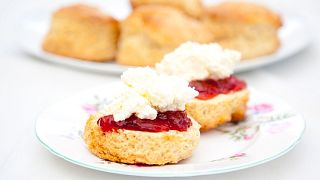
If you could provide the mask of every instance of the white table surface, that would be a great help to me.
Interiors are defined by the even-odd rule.
[[[17,42],[19,31],[18,24],[23,18],[22,14],[27,11],[38,10],[44,7],[53,6],[74,2],[70,0],[66,1],[32,0],[25,1],[21,0],[0,0],[0,118],[0,179],[60,179],[93,179],[143,179],[139,177],[131,177],[100,172],[77,166],[55,156],[42,147],[35,137],[34,126],[35,120],[39,112],[53,102],[71,95],[82,89],[117,80],[117,76],[90,73],[43,62],[27,55],[21,51]],[[258,89],[280,97],[290,103],[294,109],[302,113],[307,121],[307,128],[303,138],[296,148],[280,158],[262,165],[248,169],[225,174],[195,177],[189,179],[241,179],[245,180],[258,179],[288,180],[295,179],[320,179],[320,121],[319,117],[320,107],[320,32],[319,20],[320,14],[320,1],[307,0],[301,1],[297,0],[271,1],[264,0],[271,6],[277,9],[298,12],[305,15],[312,24],[311,32],[314,38],[312,45],[300,53],[286,61],[263,68],[240,74],[248,83]],[[101,4],[105,8],[110,7],[116,1],[96,0],[88,2]],[[122,5],[126,4],[125,0]]]

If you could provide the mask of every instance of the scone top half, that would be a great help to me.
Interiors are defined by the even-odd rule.
[[[130,2],[132,6],[132,8],[136,8],[140,6],[153,4],[157,5],[170,6],[179,9],[189,15],[196,18],[200,18],[202,15],[204,10],[203,5],[201,0],[130,0]]]
[[[53,15],[53,17],[69,17],[85,20],[91,20],[93,23],[94,21],[101,22],[106,22],[117,23],[117,21],[112,17],[107,15],[98,8],[97,7],[81,4],[74,4],[74,5],[63,7],[56,11]]]
[[[217,21],[228,21],[236,23],[251,24],[261,24],[270,25],[276,28],[278,28],[282,26],[282,21],[280,16],[276,13],[261,5],[245,2],[224,2],[217,5],[214,5],[206,8],[206,14],[211,18]]]
[[[162,59],[165,54],[173,50],[182,43],[188,41],[192,41],[204,43],[213,41],[214,39],[213,35],[205,25],[200,21],[185,14],[181,10],[168,6],[155,5],[145,5],[135,8],[132,12],[121,24],[121,34],[119,42],[119,48],[117,56],[117,62],[121,64],[137,66],[153,66]]]
[[[180,78],[163,75],[159,76],[155,71],[150,68],[136,68],[127,70],[122,76],[122,86],[119,91],[114,97],[113,101],[97,114],[91,116],[86,125],[85,130],[85,140],[90,151],[99,157],[108,160],[131,164],[141,164],[160,165],[170,163],[176,163],[181,160],[190,157],[199,140],[200,135],[199,130],[200,126],[186,114],[185,110],[186,102],[197,96],[198,92],[188,86],[188,82]]]
[[[208,44],[203,44],[192,42],[187,42],[178,47],[176,50],[166,55],[161,62],[157,64],[155,68],[159,74],[173,75],[181,77],[185,79],[189,82],[189,86],[192,87],[199,92],[198,96],[189,102],[187,104],[187,113],[197,121],[201,126],[201,130],[207,130],[217,127],[222,124],[232,121],[240,121],[245,119],[246,105],[249,95],[245,82],[232,75],[236,63],[240,61],[241,57],[240,53],[237,51],[223,48],[218,44],[214,43]]]
[[[245,2],[223,2],[223,3],[209,7],[206,10],[203,17],[203,21],[214,35],[215,35],[216,41],[226,48],[235,49],[241,52],[243,60],[247,60],[262,56],[268,55],[274,53],[280,46],[280,40],[278,36],[278,31],[282,24],[281,18],[278,14],[263,6]]]

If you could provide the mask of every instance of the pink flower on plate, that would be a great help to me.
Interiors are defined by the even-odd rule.
[[[97,109],[94,105],[86,104],[82,106],[82,108],[86,113],[91,114],[98,112],[97,111]]]
[[[234,160],[239,158],[242,157],[246,156],[248,154],[244,153],[237,153],[232,156],[228,158],[231,160]]]
[[[255,134],[250,134],[252,135],[245,135],[243,139],[247,141],[253,139],[254,135]]]
[[[241,157],[246,155],[246,153],[238,153],[233,156],[235,157]]]
[[[248,107],[248,109],[254,112],[255,113],[264,113],[273,111],[273,106],[270,104],[266,103],[262,103],[260,104],[259,104]]]
[[[289,127],[291,126],[291,123],[289,122],[281,122],[283,123],[278,123],[270,125],[270,127],[266,130],[271,134],[275,134],[280,133],[284,131]]]

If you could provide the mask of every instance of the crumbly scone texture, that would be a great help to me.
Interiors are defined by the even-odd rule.
[[[237,122],[241,121],[245,119],[246,107],[247,103],[249,99],[249,91],[246,89],[228,94],[221,94],[211,99],[207,100],[202,100],[194,99],[186,105],[186,110],[189,116],[190,116],[195,120],[201,125],[201,131],[204,131],[215,128],[223,124],[230,122]]]
[[[114,59],[115,57],[117,47],[117,43],[120,31],[119,30],[119,22],[112,17],[102,13],[98,8],[80,4],[70,6],[64,7],[56,11],[52,16],[50,28],[43,42],[42,46],[43,50],[54,54],[86,60],[91,61],[109,61]]]
[[[133,11],[121,24],[121,32],[117,57],[117,62],[121,64],[136,66],[153,66],[162,59],[165,54],[172,51],[182,43],[188,41],[193,41],[203,43],[212,42],[214,38],[208,27],[206,26],[200,21],[188,16],[178,9],[169,6],[153,5],[145,5],[135,8]]]
[[[242,59],[252,59],[257,57],[274,53],[280,46],[280,41],[278,35],[278,30],[282,25],[281,17],[279,15],[265,7],[259,5],[241,2],[225,2],[214,6],[208,7],[205,11],[203,19],[204,23],[210,28],[211,32],[215,35],[216,41],[226,48],[234,49],[240,51],[242,54]]]
[[[203,5],[201,0],[130,0],[131,4],[132,7],[135,8],[142,5],[155,4],[161,5],[170,6],[177,8],[181,10],[187,14],[191,16],[196,18],[200,18],[202,15],[204,10]]]
[[[189,130],[182,132],[177,131],[159,132],[157,133],[128,130],[121,130],[110,132],[103,132],[97,123],[98,115],[90,117],[85,126],[84,139],[90,151],[97,156],[103,159],[115,162],[122,162],[120,163],[134,164],[162,165],[170,163],[176,163],[191,156],[199,141],[200,137],[199,124],[192,119],[192,126],[187,129]]]

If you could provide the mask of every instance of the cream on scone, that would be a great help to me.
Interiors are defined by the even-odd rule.
[[[197,145],[200,137],[199,124],[188,116],[185,110],[186,103],[198,95],[198,92],[188,86],[188,82],[180,78],[163,75],[158,75],[152,68],[134,68],[124,72],[121,79],[123,83],[120,91],[114,97],[112,102],[105,106],[104,110],[91,116],[86,124],[84,136],[85,141],[90,151],[94,154],[103,159],[121,163],[136,164],[161,165],[171,163],[176,163],[191,156],[193,151]]]
[[[155,66],[156,70],[159,74],[173,75],[181,77],[188,81],[189,81],[189,86],[195,88],[199,93],[199,95],[191,101],[187,103],[186,108],[187,113],[197,121],[201,126],[202,131],[218,127],[218,126],[231,121],[237,122],[242,120],[245,118],[246,106],[249,96],[249,92],[246,87],[246,83],[232,76],[235,65],[241,58],[241,54],[236,51],[222,48],[219,44],[214,43],[208,44],[201,44],[194,42],[186,42],[172,52],[164,56],[163,60]]]

